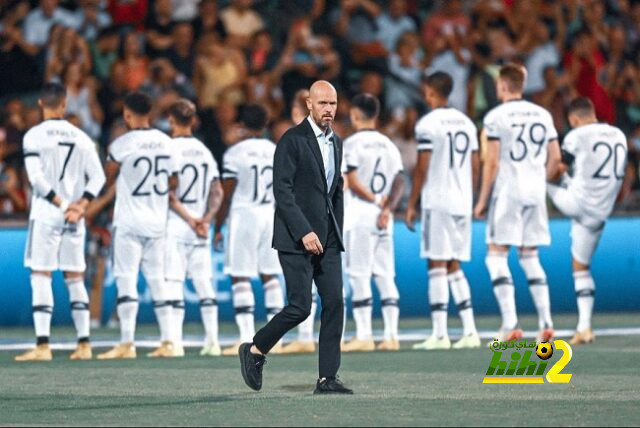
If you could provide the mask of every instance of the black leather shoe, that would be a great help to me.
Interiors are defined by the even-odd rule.
[[[345,387],[343,383],[339,380],[335,378],[322,378],[317,381],[316,389],[314,391],[314,395],[333,394],[341,394],[352,395],[354,390]]]
[[[239,349],[239,356],[241,364],[241,370],[244,381],[250,388],[256,391],[260,390],[262,386],[262,372],[263,366],[266,362],[266,359],[264,355],[257,355],[250,352],[253,343],[243,343]]]

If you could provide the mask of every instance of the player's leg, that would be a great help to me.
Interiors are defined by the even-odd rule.
[[[166,240],[164,236],[157,238],[146,238],[144,241],[141,265],[141,269],[148,286],[153,301],[154,311],[159,327],[161,344],[157,349],[147,355],[150,357],[174,357],[174,345],[172,341],[174,336],[173,329],[174,325],[173,308],[171,301],[176,295],[171,296],[165,277],[165,256]]]
[[[522,337],[523,332],[518,326],[515,297],[515,290],[512,275],[508,263],[508,256],[510,245],[522,246],[523,226],[522,207],[506,197],[497,197],[492,199],[487,217],[486,241],[488,245],[488,251],[485,261],[493,286],[493,290],[499,307],[502,319],[502,324],[497,336],[500,341],[507,340],[516,340]]]
[[[52,283],[52,271],[57,270],[58,266],[57,254],[61,240],[61,230],[50,227],[31,220],[29,226],[25,256],[25,266],[31,269],[30,279],[32,291],[32,303],[33,319],[36,337],[36,347],[16,357],[15,361],[50,361],[53,356],[49,345],[51,320],[54,306]]]
[[[523,212],[523,242],[519,252],[520,263],[528,282],[531,295],[539,317],[539,326],[538,342],[553,340],[554,334],[550,305],[549,290],[546,274],[540,262],[537,247],[550,244],[549,223],[546,204],[542,203],[534,206],[525,206]]]
[[[141,264],[143,243],[139,237],[116,230],[113,235],[113,257],[114,273],[117,290],[117,311],[121,333],[120,344],[108,351],[97,356],[98,359],[127,359],[136,358],[136,350],[134,344],[137,314],[139,305],[138,298],[137,284],[140,262]]]
[[[453,225],[451,216],[447,213],[430,210],[424,210],[422,216],[421,258],[428,258],[427,266],[428,270],[428,294],[432,323],[432,335],[424,342],[414,345],[413,349],[427,350],[444,349],[449,349],[451,345],[447,330],[447,322],[449,298],[449,289],[447,279],[447,263],[452,254],[451,234]]]
[[[577,301],[579,319],[575,334],[570,343],[574,345],[589,343],[595,340],[591,322],[593,310],[595,294],[595,283],[592,277],[590,270],[591,261],[598,244],[604,228],[604,223],[594,224],[591,229],[574,220],[572,224],[571,234],[572,242],[573,275]]]
[[[373,255],[375,248],[375,238],[372,234],[370,229],[361,227],[350,230],[347,237],[346,267],[351,288],[352,308],[353,316],[356,326],[356,337],[342,346],[342,352],[371,351],[375,349],[372,332],[372,306],[373,302],[371,284],[371,279],[373,264]]]
[[[221,356],[221,350],[218,337],[218,304],[216,298],[216,293],[212,281],[213,276],[212,267],[212,258],[210,248],[207,244],[200,246],[195,246],[191,252],[188,264],[188,276],[191,278],[200,302],[200,307],[201,317],[205,332],[205,338],[203,347],[200,353],[203,356]]]
[[[461,339],[453,345],[453,349],[472,348],[476,348],[481,345],[479,336],[476,328],[473,311],[469,284],[463,270],[461,268],[459,261],[454,260],[448,263],[448,282],[463,325],[463,335]]]
[[[398,334],[399,310],[399,294],[395,279],[395,266],[393,240],[393,235],[389,233],[385,233],[378,238],[377,244],[375,250],[373,271],[375,283],[380,295],[384,325],[384,340],[378,345],[377,349],[385,351],[394,351],[399,350],[400,346]]]
[[[178,242],[173,236],[168,235],[166,240],[165,263],[166,298],[172,310],[172,336],[171,340],[174,348],[174,356],[179,357],[184,356],[183,337],[183,326],[185,313],[184,290],[184,281],[187,275],[187,266],[192,255],[193,247],[185,243]]]
[[[249,277],[238,277],[232,276],[232,300],[235,313],[235,320],[239,330],[239,341],[234,345],[223,350],[223,355],[228,356],[233,356],[237,355],[237,351],[241,343],[250,342],[255,334],[255,324],[254,320],[255,304],[255,298]]]
[[[72,360],[87,360],[92,358],[92,350],[89,342],[90,328],[89,298],[84,281],[84,273],[86,268],[84,251],[85,247],[86,229],[82,223],[75,231],[64,231],[61,240],[59,257],[60,269],[64,271],[65,283],[69,292],[72,318],[77,332],[78,344],[76,351],[70,355]]]
[[[531,295],[538,314],[538,327],[539,331],[538,338],[538,342],[547,342],[553,339],[553,324],[551,318],[549,291],[546,274],[540,262],[537,248],[521,248],[519,252],[519,260],[528,282]]]

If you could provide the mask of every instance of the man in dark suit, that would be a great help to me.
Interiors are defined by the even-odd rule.
[[[265,362],[265,356],[285,334],[309,316],[312,302],[312,280],[316,283],[322,306],[319,346],[319,376],[314,394],[353,393],[336,378],[340,363],[340,344],[344,320],[343,306],[341,253],[344,249],[342,238],[343,212],[343,181],[340,169],[342,157],[342,142],[331,128],[337,109],[337,92],[329,82],[317,81],[311,86],[307,106],[310,113],[306,120],[286,132],[277,145],[274,158],[273,189],[276,204],[273,245],[278,252],[286,282],[288,305],[254,336],[253,343],[244,343],[239,350],[243,378],[249,387],[260,391],[262,384],[262,367]]]

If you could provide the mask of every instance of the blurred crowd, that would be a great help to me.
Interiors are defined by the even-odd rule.
[[[564,108],[575,95],[586,95],[594,101],[599,119],[619,126],[629,137],[631,185],[623,189],[621,209],[640,210],[638,167],[640,148],[640,0],[388,0],[39,0],[5,0],[0,3],[0,215],[26,215],[29,190],[22,165],[21,136],[41,119],[35,100],[42,82],[60,81],[68,88],[67,118],[89,133],[104,153],[109,142],[127,130],[120,116],[123,96],[130,90],[143,90],[155,99],[154,126],[167,131],[167,107],[179,97],[194,99],[199,109],[198,134],[220,162],[226,147],[238,139],[237,117],[246,103],[259,103],[267,107],[270,115],[270,137],[276,141],[293,124],[290,113],[298,91],[318,79],[328,79],[340,90],[336,132],[346,138],[351,132],[348,116],[349,99],[358,92],[369,92],[381,98],[384,108],[380,126],[401,149],[407,174],[412,172],[416,156],[412,130],[418,117],[426,112],[420,89],[421,76],[434,71],[447,71],[455,80],[450,104],[466,112],[477,123],[497,103],[494,84],[500,64],[517,61],[528,67],[526,96],[551,111],[560,134],[568,131]]]

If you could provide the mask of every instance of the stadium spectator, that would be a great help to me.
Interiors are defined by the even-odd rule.
[[[77,33],[73,28],[66,28],[56,25],[51,30],[50,41],[46,51],[47,61],[44,80],[47,82],[62,82],[63,75],[64,70],[69,64],[76,63],[80,65],[84,73],[90,73],[92,66],[91,54],[87,42],[81,37]]]
[[[108,4],[107,9],[112,19],[114,24],[121,26],[132,26],[140,30],[144,28],[145,17],[147,16],[148,6],[148,0],[108,0]]]
[[[78,119],[79,127],[85,131],[89,136],[95,140],[99,139],[101,130],[101,124],[103,120],[103,112],[97,100],[94,80],[88,79],[81,64],[76,61],[67,65],[63,73],[63,83],[67,90],[67,96],[66,113],[76,115]]]
[[[66,9],[59,7],[59,0],[41,0],[38,7],[34,9],[26,16],[23,26],[23,32],[25,51],[34,57],[37,54],[40,48],[46,44],[49,37],[49,30],[53,25],[58,24],[67,27],[74,27],[74,16]]]
[[[111,18],[109,14],[100,9],[100,0],[80,0],[80,6],[73,15],[73,27],[86,41],[91,42],[96,39],[101,30],[111,25]]]
[[[383,44],[388,52],[392,52],[395,48],[398,40],[404,33],[417,31],[416,23],[407,13],[407,4],[406,0],[391,0],[388,4],[385,11],[376,18],[377,29],[379,34],[378,38]]]
[[[104,113],[104,119],[102,125],[102,137],[101,142],[104,147],[115,138],[111,132],[112,126],[116,120],[122,116],[123,101],[128,91],[126,69],[124,63],[120,62],[116,62],[111,69],[109,80],[103,83],[97,95],[100,104]]]
[[[40,73],[38,73],[29,45],[24,40],[22,36],[22,31],[19,24],[29,12],[29,6],[27,1],[20,1],[13,7],[5,11],[4,17],[0,13],[0,94],[11,94],[24,92],[35,89],[40,85],[41,81],[33,78]]]
[[[198,7],[201,2],[200,0],[171,0],[172,10],[171,17],[173,21],[180,22],[193,21],[197,17],[198,13]]]
[[[146,31],[145,33],[147,45],[147,52],[151,58],[155,58],[166,55],[171,47],[173,43],[172,33],[174,24],[172,20],[172,7],[171,0],[155,0],[152,8],[146,19],[145,26]]]
[[[224,40],[226,38],[227,34],[224,23],[220,18],[218,14],[218,9],[216,0],[201,0],[199,7],[199,12],[197,17],[193,22],[193,27],[196,39],[198,40],[205,34],[215,34],[220,40]]]
[[[179,22],[173,27],[172,36],[172,45],[166,55],[176,69],[185,76],[190,79],[193,77],[193,68],[195,57],[193,50],[194,46],[194,31],[192,25],[187,22]]]
[[[420,84],[423,68],[419,56],[419,44],[417,35],[413,33],[405,33],[398,41],[395,52],[389,56],[388,63],[388,73],[385,79],[385,93],[386,107],[396,115],[403,117],[407,109],[415,108],[420,101]]]
[[[100,31],[95,41],[90,44],[90,50],[93,63],[93,73],[100,81],[104,81],[108,79],[112,67],[118,58],[118,50],[120,43],[120,35],[115,27],[107,27]]]
[[[342,49],[358,66],[373,67],[380,70],[384,70],[384,58],[388,52],[380,41],[376,19],[382,12],[381,7],[375,2],[371,0],[342,0],[339,6],[331,12],[336,34],[341,38]]]
[[[461,0],[450,0],[441,2],[441,7],[425,19],[422,26],[422,38],[425,46],[432,46],[440,36],[449,36],[456,34],[463,37],[468,34],[471,24],[469,17],[463,12],[463,5]]]
[[[231,5],[221,11],[220,17],[228,34],[228,43],[232,46],[243,49],[248,47],[252,37],[255,33],[264,28],[264,22],[261,16],[257,12],[252,9],[253,4],[253,0],[232,0]]]
[[[142,44],[139,33],[135,32],[129,32],[124,37],[121,56],[118,62],[124,65],[125,79],[128,90],[132,91],[136,90],[143,84],[147,77],[148,73],[148,66],[149,60],[143,53],[142,48]]]

